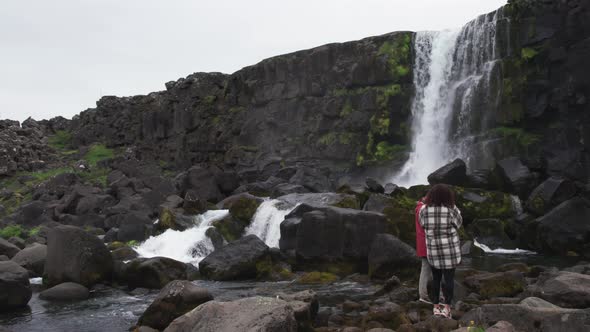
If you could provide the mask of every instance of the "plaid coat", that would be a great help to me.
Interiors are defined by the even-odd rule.
[[[458,230],[462,224],[462,219],[460,211],[456,206],[452,209],[446,207],[430,206],[424,206],[420,211],[420,224],[424,229],[426,236],[427,256],[429,264],[433,267],[439,269],[452,269],[461,263],[461,251]]]

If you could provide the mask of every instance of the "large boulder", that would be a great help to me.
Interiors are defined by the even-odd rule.
[[[200,166],[192,166],[187,172],[183,173],[176,178],[177,187],[183,194],[190,189],[194,190],[197,196],[209,202],[216,203],[224,198],[219,188],[214,175],[210,170]]]
[[[419,263],[414,249],[394,236],[389,234],[377,234],[374,239],[368,256],[369,272],[369,277],[384,279],[391,277],[392,275],[403,276],[410,276],[415,274],[419,267]]]
[[[237,331],[252,332],[256,331],[275,332],[293,332],[297,331],[297,323],[292,307],[285,301],[280,299],[263,297],[252,297],[229,302],[223,302],[211,301],[201,305],[195,309],[173,321],[164,331],[169,332],[230,332]]]
[[[153,257],[148,259],[142,258],[138,258],[133,260],[126,265],[124,269],[124,278],[130,288],[139,288],[160,289],[164,287],[173,280],[187,280],[187,264],[165,257]]]
[[[0,255],[4,255],[10,258],[14,257],[21,249],[12,243],[2,238],[0,238]]]
[[[39,298],[43,300],[50,301],[77,301],[81,300],[88,299],[90,294],[88,289],[82,285],[76,283],[70,282],[65,282],[43,291],[39,294]]]
[[[565,254],[569,251],[578,252],[590,257],[590,222],[590,201],[577,197],[564,202],[556,207],[544,216],[537,219],[532,224],[536,226],[537,239],[539,247],[542,251],[554,253]]]
[[[71,226],[58,226],[49,230],[47,249],[47,257],[45,265],[45,273],[47,277],[47,284],[51,286],[70,281],[78,283],[88,287],[101,281],[110,279],[113,266],[113,261],[110,252],[99,238],[86,232],[79,228]]]
[[[467,173],[467,169],[466,165],[464,161],[460,159],[456,159],[448,164],[440,168],[432,173],[428,176],[428,181],[431,185],[442,183],[450,185],[463,186],[468,182]]]
[[[563,178],[557,177],[550,177],[534,189],[533,191],[527,200],[525,206],[528,211],[536,215],[541,216],[548,212],[554,207],[573,197],[576,192],[576,187],[573,182]]]
[[[492,249],[503,248],[508,249],[512,249],[516,248],[516,244],[514,242],[508,235],[506,231],[507,225],[512,221],[507,221],[503,222],[497,219],[476,219],[467,228],[467,230],[472,237],[480,243],[483,244]]]
[[[388,223],[388,228],[387,232],[393,234],[406,243],[411,245],[415,245],[415,213],[414,211],[417,201],[401,193],[392,197],[380,194],[371,194],[362,209],[366,211],[376,212],[384,214]]]
[[[505,297],[513,297],[524,291],[526,284],[523,273],[515,271],[507,271],[509,272],[485,273],[478,273],[467,277],[463,280],[466,286],[484,298]]]
[[[550,331],[560,331],[569,332],[586,331],[590,330],[590,323],[589,325],[590,314],[590,310],[581,310],[557,308],[538,308],[523,304],[486,304],[470,311],[461,317],[461,325],[466,326],[473,324],[477,326],[490,326],[499,321],[506,321],[512,324],[516,331],[527,332]]]
[[[456,204],[461,211],[464,223],[469,224],[474,220],[483,218],[490,219],[508,220],[517,216],[517,212],[514,203],[514,199],[511,195],[501,192],[459,187],[454,187]]]
[[[305,204],[301,204],[287,216],[283,223],[289,223],[288,227],[281,227],[281,240],[280,244],[281,250],[294,249],[298,259],[303,262],[311,262],[316,263],[329,261],[346,260],[366,264],[371,244],[377,234],[385,233],[387,229],[387,221],[383,214],[358,210],[333,207],[321,207]],[[290,243],[295,248],[287,248]]]
[[[576,273],[572,272],[561,271],[556,273],[542,273],[536,284],[531,285],[527,289],[527,293],[531,295],[548,301],[558,306],[568,308],[590,308],[590,275]]]
[[[145,325],[160,330],[164,329],[175,319],[194,309],[201,304],[213,300],[213,296],[205,289],[197,286],[188,281],[175,280],[165,286],[139,319],[138,326]]]
[[[258,272],[256,264],[265,259],[269,253],[269,247],[255,235],[249,235],[230,243],[210,254],[199,263],[199,270],[204,277],[214,280],[222,280],[249,279],[257,277]]]
[[[528,167],[524,165],[518,157],[510,157],[497,162],[493,171],[493,176],[497,187],[501,190],[515,194],[522,198],[527,198],[529,194],[536,185],[537,183],[537,178],[534,173],[532,173]]]
[[[28,270],[31,276],[40,276],[44,273],[44,268],[47,255],[47,246],[42,244],[34,244],[31,246],[27,247],[16,254],[11,260]]]
[[[32,294],[29,281],[29,276],[27,270],[26,270],[14,262],[10,261],[0,261],[0,312],[2,312],[26,306],[31,298]]]

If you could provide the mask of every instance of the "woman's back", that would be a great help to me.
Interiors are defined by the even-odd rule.
[[[448,269],[456,267],[461,261],[460,243],[458,230],[462,223],[462,218],[459,209],[454,206],[451,208],[444,206],[424,206],[420,212],[420,223],[424,229],[426,237],[426,241],[429,263],[434,267],[440,269]]]

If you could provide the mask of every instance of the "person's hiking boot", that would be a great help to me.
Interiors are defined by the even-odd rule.
[[[442,317],[444,313],[443,310],[444,310],[444,306],[439,304],[434,304],[433,311],[433,315],[436,316]]]
[[[442,316],[449,319],[452,319],[451,306],[448,304],[444,304],[442,308]]]

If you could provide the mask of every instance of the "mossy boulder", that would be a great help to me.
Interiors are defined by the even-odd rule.
[[[332,283],[338,280],[338,276],[328,272],[324,272],[315,271],[311,272],[307,272],[305,273],[297,279],[297,283],[304,284],[327,284]]]
[[[363,208],[366,211],[378,212],[384,214],[386,218],[388,227],[387,232],[394,235],[406,243],[412,246],[415,246],[415,208],[417,201],[407,196],[402,194],[392,197],[381,194],[371,194]]]
[[[406,315],[404,308],[397,304],[392,302],[384,302],[386,303],[371,306],[363,320],[363,327],[369,328],[373,322],[377,322],[385,328],[392,329],[398,329],[399,326],[403,324],[411,324],[410,319]]]
[[[513,203],[512,197],[508,194],[495,191],[488,191],[480,189],[469,189],[461,187],[453,187],[456,198],[456,205],[461,211],[464,223],[468,224],[476,219],[496,219],[505,220],[516,217],[516,212]]]
[[[466,286],[484,298],[488,299],[495,297],[513,297],[524,291],[526,284],[523,273],[516,271],[507,271],[509,272],[487,273],[479,273],[465,277],[464,282]]]
[[[256,280],[267,280],[274,281],[289,280],[293,278],[293,273],[290,265],[284,262],[279,261],[275,261],[269,256],[265,256],[256,262]]]
[[[554,207],[576,195],[576,187],[573,182],[563,178],[555,177],[550,177],[533,190],[533,191],[527,200],[525,206],[526,210],[538,216],[543,215],[548,212]]]
[[[222,209],[229,209],[230,214],[238,221],[244,224],[249,224],[256,211],[260,205],[264,201],[262,198],[252,195],[248,193],[243,193],[231,196],[218,203],[218,207]]]

